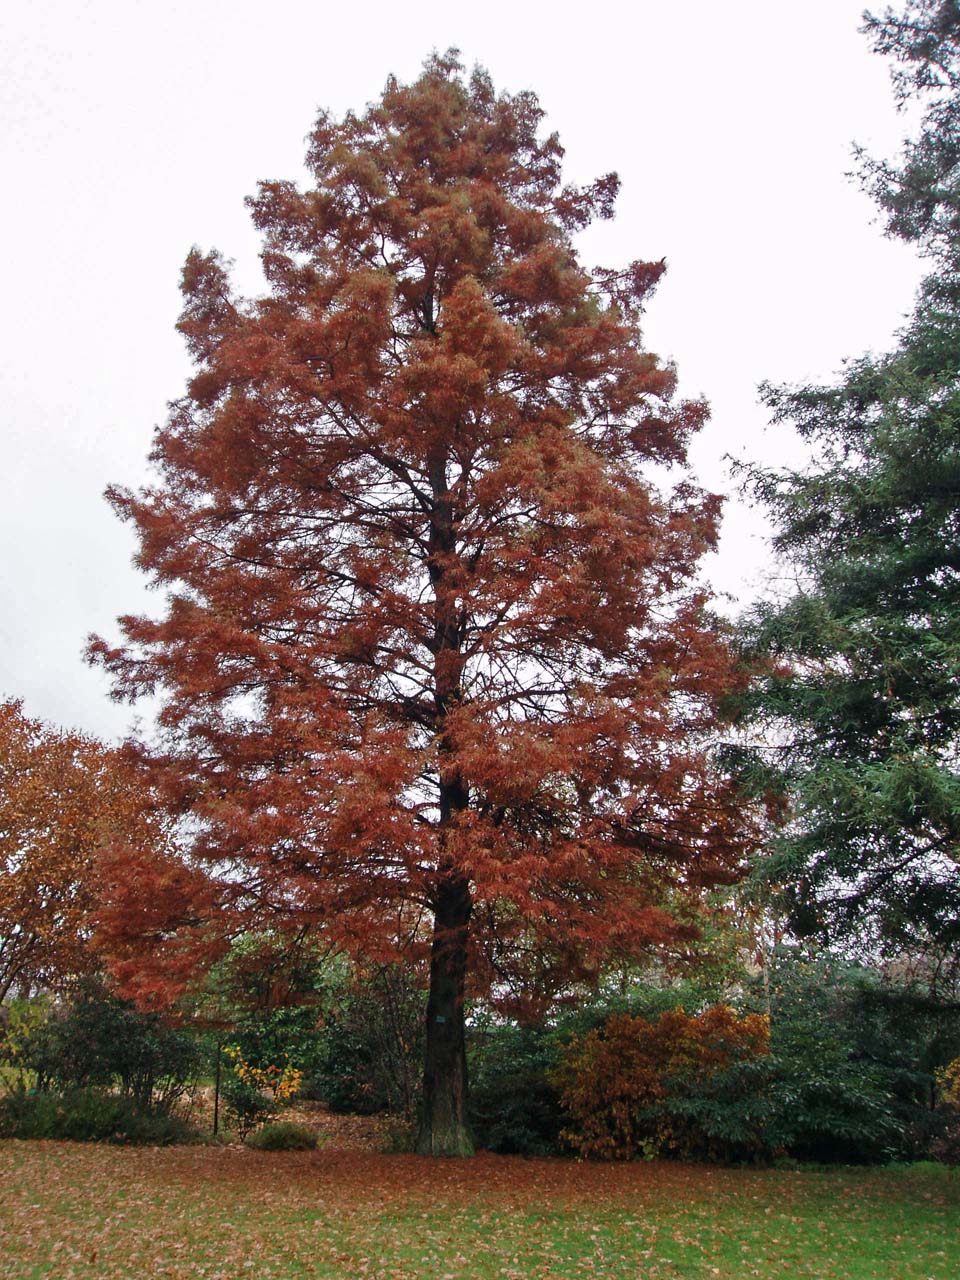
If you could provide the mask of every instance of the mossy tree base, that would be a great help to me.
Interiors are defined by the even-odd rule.
[[[475,1153],[475,1147],[468,1129],[462,1125],[451,1125],[444,1127],[422,1126],[417,1142],[416,1150],[419,1155],[461,1158],[472,1157]]]

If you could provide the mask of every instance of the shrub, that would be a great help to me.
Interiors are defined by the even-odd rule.
[[[546,1156],[563,1150],[561,1135],[565,1122],[557,1073],[569,1044],[604,1026],[612,1016],[630,1014],[651,1021],[683,1005],[701,1008],[710,1003],[714,985],[686,980],[666,986],[636,980],[628,983],[617,982],[547,1022],[520,1025],[474,1016],[469,1031],[471,1125],[479,1145],[489,1151],[530,1156]]]
[[[475,1028],[471,1040],[470,1121],[478,1146],[491,1151],[528,1156],[546,1156],[558,1151],[563,1120],[557,1088],[553,1082],[553,1074],[559,1063],[561,1040],[556,1030],[548,1026],[515,1026],[508,1023]]]
[[[936,1082],[939,1104],[960,1112],[960,1058],[956,1058],[945,1066],[936,1072]]]
[[[21,1082],[29,1075],[40,1092],[69,1093],[99,1088],[132,1099],[141,1111],[170,1112],[202,1068],[205,1053],[196,1038],[186,1031],[164,1027],[157,1015],[138,1013],[130,1003],[111,996],[101,985],[90,980],[82,985],[70,1003],[31,1002],[31,1009],[18,1011],[14,1033],[5,1040],[4,1057],[17,1069]]]
[[[905,992],[882,986],[870,972],[841,964],[829,958],[805,959],[788,953],[779,956],[770,970],[764,1000],[768,1002],[771,1021],[771,1075],[767,1090],[771,1109],[765,1132],[770,1146],[807,1160],[857,1162],[914,1159],[926,1153],[931,1120],[930,1101],[933,1078],[930,1057],[937,1043],[949,1041],[949,1028],[942,1015],[923,1008]]]
[[[222,1076],[220,1092],[229,1125],[236,1131],[243,1142],[248,1134],[295,1097],[300,1088],[301,1072],[289,1066],[279,1067],[274,1064],[264,1067],[256,1067],[247,1062],[236,1045],[228,1045],[222,1050],[227,1062],[227,1069]]]
[[[0,1098],[0,1138],[46,1139],[58,1137],[63,1114],[62,1101],[58,1095],[29,1093],[19,1087]]]
[[[229,1070],[222,1075],[220,1090],[221,1102],[227,1126],[235,1131],[242,1142],[256,1128],[278,1112],[277,1104],[253,1084],[242,1079]]]
[[[629,1159],[663,1154],[728,1159],[758,1154],[764,1150],[762,1130],[765,1111],[757,1068],[768,1053],[769,1029],[766,1019],[758,1015],[740,1016],[722,1004],[693,1017],[681,1009],[664,1012],[656,1022],[628,1015],[612,1015],[605,1024],[571,1043],[554,1078],[569,1123],[562,1136],[583,1155],[609,1159]]]
[[[330,994],[317,1038],[316,1050],[304,1084],[304,1096],[325,1100],[333,1111],[372,1114],[386,1111],[409,1118],[413,1116],[419,1095],[423,1066],[423,1032],[425,997],[421,977],[415,970],[397,965],[383,967],[374,974],[357,973],[337,992]]]
[[[246,1145],[259,1151],[291,1151],[314,1150],[318,1145],[318,1135],[306,1125],[282,1121],[266,1124],[246,1138]]]
[[[314,1071],[321,1031],[322,1012],[313,1002],[293,1005],[241,1011],[232,1024],[230,1038],[246,1062],[256,1069],[266,1069],[271,1066],[296,1070],[302,1076],[297,1089],[302,1092],[303,1082]]]
[[[245,1060],[238,1046],[229,1045],[224,1047],[223,1052],[229,1062],[229,1069],[237,1080],[262,1094],[278,1105],[291,1101],[298,1094],[302,1079],[302,1072],[288,1065],[281,1067],[274,1064],[266,1066],[255,1066]]]
[[[953,1166],[960,1165],[960,1058],[956,1058],[936,1073],[937,1104],[935,1115],[936,1132],[930,1144],[930,1155],[940,1163]]]
[[[132,1099],[94,1089],[79,1089],[62,1094],[15,1091],[0,1100],[0,1136],[9,1138],[84,1141],[104,1141],[161,1145],[191,1141],[196,1138],[196,1131],[184,1121],[174,1116],[144,1112]]]

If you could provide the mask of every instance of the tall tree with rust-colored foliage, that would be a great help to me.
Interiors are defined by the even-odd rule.
[[[192,251],[184,270],[182,330],[198,367],[155,442],[156,488],[110,496],[140,535],[139,564],[170,592],[162,619],[124,618],[125,647],[93,646],[125,698],[162,690],[164,746],[153,758],[173,805],[190,817],[191,849],[176,890],[153,910],[124,867],[117,868],[113,944],[147,943],[137,981],[162,981],[165,956],[249,925],[323,930],[330,944],[381,958],[432,939],[421,1151],[466,1153],[464,999],[468,981],[509,1001],[533,990],[541,998],[596,972],[603,959],[691,941],[689,900],[737,873],[743,829],[729,790],[707,759],[718,695],[731,684],[731,663],[693,582],[700,556],[714,544],[719,502],[683,480],[661,493],[642,470],[684,462],[686,441],[706,416],[702,403],[673,403],[674,372],[642,349],[637,318],[664,265],[637,262],[621,272],[582,268],[570,237],[597,217],[611,216],[619,181],[611,174],[585,189],[561,185],[559,141],[537,137],[542,115],[533,94],[497,95],[484,72],[465,80],[454,54],[430,59],[414,85],[391,82],[363,116],[320,117],[309,144],[313,189],[267,181],[251,203],[270,292],[253,302],[234,298],[220,257]]]

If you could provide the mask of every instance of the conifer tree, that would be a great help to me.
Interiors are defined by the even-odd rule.
[[[877,50],[895,58],[894,82],[899,99],[925,105],[921,129],[897,165],[864,159],[864,178],[888,218],[890,232],[918,246],[931,264],[912,316],[891,353],[853,361],[837,386],[766,389],[776,421],[791,421],[813,448],[812,464],[800,471],[754,471],[753,490],[769,507],[777,530],[776,547],[795,572],[798,588],[788,599],[759,608],[750,623],[752,645],[773,660],[772,674],[750,695],[750,713],[774,743],[753,763],[764,786],[774,777],[792,795],[792,817],[762,873],[785,889],[797,930],[830,939],[844,937],[900,949],[933,946],[957,959],[960,940],[960,771],[960,219],[960,7],[952,0],[922,0],[865,23]]]
[[[183,274],[183,332],[197,370],[154,442],[155,488],[110,496],[140,537],[139,563],[168,594],[161,618],[124,618],[125,645],[93,644],[123,697],[160,693],[162,746],[144,757],[185,822],[182,858],[135,867],[122,857],[111,871],[114,907],[104,927],[132,985],[154,994],[230,934],[254,927],[318,932],[328,944],[374,959],[430,948],[422,1152],[466,1154],[465,996],[485,989],[510,1008],[596,976],[603,959],[689,944],[697,895],[737,874],[745,842],[743,816],[707,750],[734,667],[695,582],[699,558],[715,544],[718,501],[681,478],[661,492],[643,469],[684,466],[686,442],[706,417],[703,404],[674,401],[675,372],[643,349],[637,322],[664,264],[589,271],[578,262],[572,235],[612,211],[619,181],[611,174],[584,189],[562,184],[559,140],[539,137],[542,115],[533,94],[498,95],[483,71],[466,79],[454,54],[430,59],[415,84],[391,82],[364,115],[320,116],[309,142],[310,189],[266,181],[251,202],[269,291],[257,300],[236,299],[220,256],[192,251]]]

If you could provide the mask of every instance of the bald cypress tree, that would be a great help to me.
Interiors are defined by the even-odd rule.
[[[663,263],[588,272],[577,259],[574,233],[611,213],[619,182],[612,174],[583,189],[562,184],[559,141],[539,135],[542,114],[532,94],[498,95],[482,71],[465,80],[455,56],[431,59],[415,84],[392,82],[364,115],[321,116],[309,140],[310,189],[268,181],[252,202],[270,292],[255,301],[235,298],[221,258],[194,251],[185,266],[182,328],[197,368],[154,443],[157,485],[141,494],[113,491],[114,506],[140,535],[139,563],[168,594],[161,618],[125,618],[123,647],[93,646],[123,696],[160,693],[163,746],[144,761],[184,822],[183,857],[134,865],[136,851],[118,854],[104,926],[129,982],[151,993],[175,988],[233,932],[261,928],[309,932],[368,960],[425,951],[430,971],[421,1151],[466,1154],[464,1016],[469,991],[489,991],[510,1008],[595,976],[604,960],[689,941],[691,910],[704,887],[735,877],[744,847],[744,817],[708,750],[734,666],[696,581],[699,558],[715,543],[718,503],[683,476],[686,441],[705,419],[704,405],[675,400],[675,372],[643,348],[638,319]],[[658,489],[644,469],[679,467],[678,483]]]

